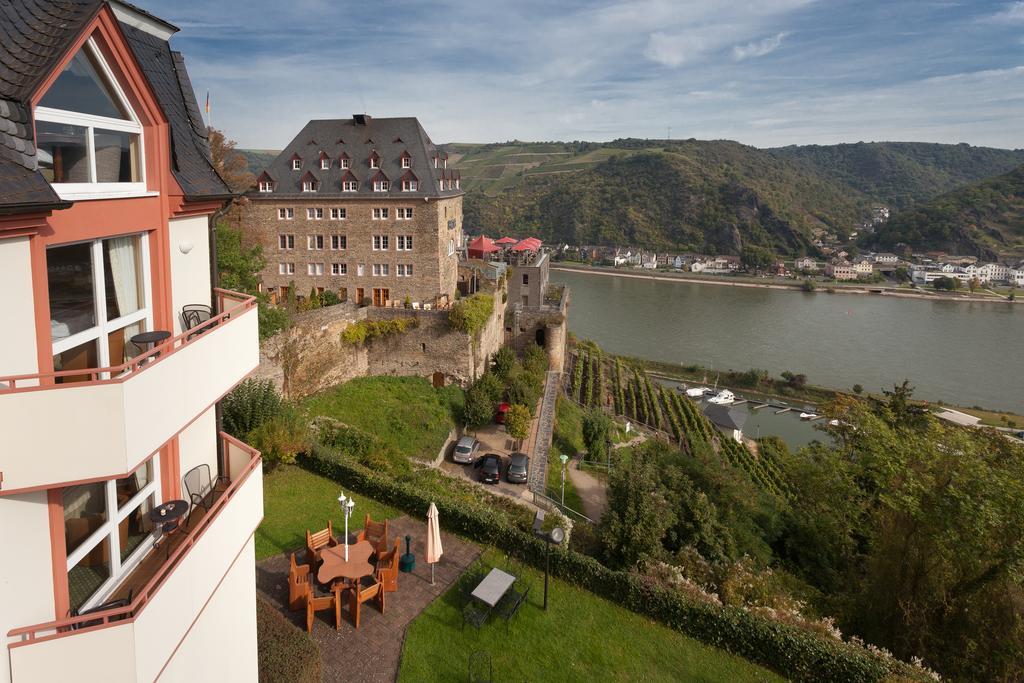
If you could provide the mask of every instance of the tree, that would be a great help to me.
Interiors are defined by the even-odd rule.
[[[606,460],[608,453],[608,444],[611,427],[611,419],[597,407],[587,412],[584,416],[582,427],[583,440],[590,460],[601,462]]]
[[[805,279],[802,283],[801,287],[802,291],[807,292],[813,292],[816,290],[816,286],[814,282],[809,279]]]
[[[463,421],[468,429],[475,430],[487,424],[493,419],[495,412],[495,403],[488,394],[486,389],[475,384],[467,391],[463,408]]]
[[[911,275],[906,267],[900,266],[895,269],[894,273],[894,277],[897,281],[901,283],[908,282],[911,280]]]
[[[208,131],[208,138],[213,165],[224,181],[233,192],[243,192],[254,184],[255,176],[248,170],[248,163],[244,155],[236,149],[236,142],[226,138],[223,131],[210,127]]]
[[[609,504],[601,523],[601,538],[604,557],[610,566],[624,568],[634,568],[644,559],[660,557],[664,553],[661,541],[668,528],[676,522],[676,516],[664,495],[664,491],[660,483],[658,460],[648,448],[638,448],[631,459],[619,467],[613,469],[609,477],[608,498]]]
[[[863,391],[863,386],[858,383],[853,385],[852,389],[855,394],[860,395]]]
[[[484,374],[473,384],[486,394],[493,404],[497,404],[501,399],[505,388],[498,376],[495,373],[489,372]]]
[[[796,374],[790,371],[783,371],[780,376],[788,383],[786,384],[795,389],[802,389],[806,386],[807,378],[805,374]]]
[[[515,367],[507,380],[507,398],[509,402],[530,406],[536,405],[542,393],[542,386],[539,378],[526,371],[521,367]]]
[[[932,285],[935,290],[953,291],[959,288],[960,284],[959,279],[942,276],[933,281]]]
[[[266,262],[260,246],[246,247],[242,245],[242,231],[228,227],[224,222],[218,224],[216,232],[217,254],[217,264],[219,275],[218,287],[254,295],[258,293],[260,274],[264,269]]]
[[[508,379],[509,374],[516,362],[515,352],[509,346],[502,346],[494,355],[492,359],[494,373],[503,381]]]
[[[290,464],[294,462],[298,454],[309,449],[309,429],[304,417],[290,404],[283,404],[281,409],[272,417],[253,430],[248,437],[251,444],[262,453],[264,461],[272,467],[278,464]]]
[[[774,253],[768,249],[751,245],[746,245],[742,248],[741,257],[741,262],[747,268],[755,271],[766,270],[775,262],[776,258]]]
[[[526,439],[529,435],[532,416],[530,409],[526,406],[521,404],[512,404],[506,414],[505,419],[505,425],[507,433],[515,440],[520,441]]]

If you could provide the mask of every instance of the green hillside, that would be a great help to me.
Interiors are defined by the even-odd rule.
[[[896,142],[860,143],[853,144],[792,146],[767,150],[779,159],[801,164],[810,172],[846,185],[882,204],[898,209],[904,209],[916,203],[928,200],[961,186],[1007,172],[1024,162],[1024,150],[1010,150],[947,144]]]
[[[870,202],[841,185],[779,161],[765,151],[727,141],[677,141],[653,147],[647,141],[621,140],[602,146],[586,143],[559,145],[508,145],[495,149],[449,150],[462,171],[468,192],[465,212],[467,229],[473,232],[533,233],[549,241],[705,250],[736,254],[747,244],[769,247],[781,253],[806,253],[814,236],[827,231],[847,234],[866,217]]]
[[[994,258],[998,255],[1024,257],[1024,165],[1010,172],[952,191],[933,200],[897,214],[878,230],[872,240],[876,246],[892,250],[900,243],[908,245],[913,249],[938,249],[951,253],[973,255],[988,259]]]
[[[240,149],[236,150],[241,153],[245,158],[248,165],[248,170],[256,176],[273,161],[281,151],[278,150]]]

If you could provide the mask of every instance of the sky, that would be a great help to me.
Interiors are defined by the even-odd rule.
[[[577,0],[443,0],[246,0],[133,0],[137,4],[182,28],[171,44],[183,53],[200,102],[210,93],[212,123],[245,148],[280,149],[312,118],[345,118],[362,111],[378,117],[417,116],[435,143],[561,140],[608,141],[619,137],[729,139],[760,147],[882,140],[909,140],[1024,148],[1024,0],[941,2],[886,0],[655,0],[588,2]]]

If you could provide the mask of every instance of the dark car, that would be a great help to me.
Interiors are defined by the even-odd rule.
[[[506,477],[506,482],[524,484],[528,481],[529,465],[529,458],[526,454],[517,452],[511,455]]]
[[[501,403],[499,406],[495,415],[495,422],[498,424],[504,424],[506,420],[506,416],[511,404],[506,403]]]
[[[501,462],[499,454],[489,453],[478,459],[474,466],[480,470],[480,481],[484,483],[495,484],[499,482]]]

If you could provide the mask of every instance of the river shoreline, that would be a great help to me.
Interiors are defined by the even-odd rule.
[[[679,273],[654,272],[656,274],[647,274],[636,272],[624,272],[618,269],[598,266],[572,265],[563,265],[559,263],[551,263],[552,270],[647,280],[674,282],[682,282],[737,287],[784,290],[806,293],[845,294],[854,294],[906,298],[911,299],[979,303],[994,303],[1017,304],[1016,300],[1010,301],[1002,297],[983,297],[968,295],[961,296],[927,292],[916,292],[887,287],[872,287],[841,285],[832,286],[831,292],[821,288],[811,292],[804,292],[801,284],[785,284],[768,282],[732,281],[710,276],[696,276]]]

